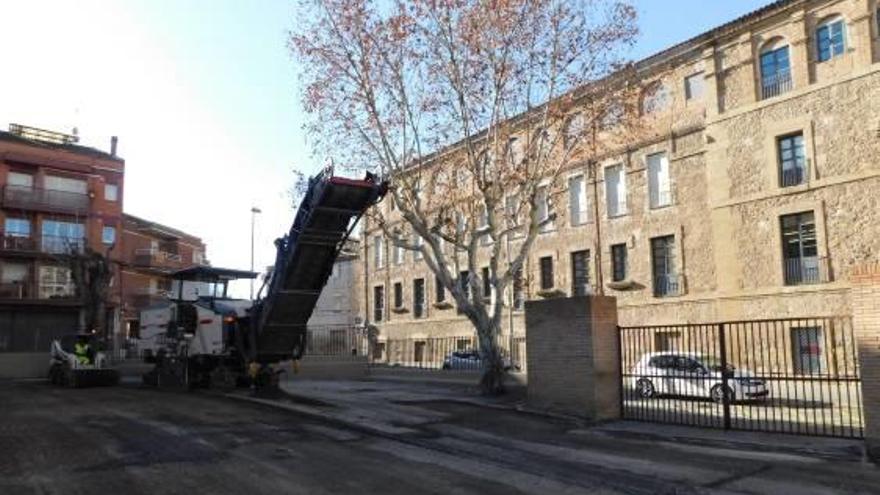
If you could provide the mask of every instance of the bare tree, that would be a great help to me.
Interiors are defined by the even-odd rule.
[[[392,208],[374,208],[367,220],[403,249],[417,251],[477,331],[484,367],[480,385],[486,395],[503,392],[503,364],[496,338],[500,333],[504,292],[518,277],[538,234],[554,222],[553,201],[564,189],[563,172],[597,157],[627,137],[638,100],[622,55],[637,33],[634,8],[625,0],[444,0],[436,1],[300,0],[302,12],[289,42],[302,78],[304,104],[311,116],[308,126],[315,150],[350,168],[376,170],[391,181]],[[490,268],[488,281],[477,270],[486,262]],[[491,288],[492,298],[483,298],[484,283]]]
[[[93,249],[86,247],[82,252],[73,251],[65,257],[76,290],[77,296],[81,299],[83,306],[82,322],[86,331],[93,331],[105,339],[109,337],[106,316],[106,303],[109,293],[113,271],[108,257]]]

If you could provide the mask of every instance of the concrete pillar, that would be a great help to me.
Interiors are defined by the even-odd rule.
[[[528,402],[531,407],[579,416],[594,420],[616,419],[620,417],[620,370],[616,299],[608,296],[587,296],[581,297],[527,301],[525,305],[528,374]]]
[[[865,437],[869,456],[876,462],[880,462],[880,261],[857,268],[852,275],[851,299],[853,314],[853,325],[859,354],[865,426]]]

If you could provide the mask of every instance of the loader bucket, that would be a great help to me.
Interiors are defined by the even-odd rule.
[[[111,369],[97,369],[93,370],[85,369],[79,369],[77,370],[71,370],[68,385],[74,388],[79,388],[105,386],[113,386],[118,384],[119,380],[119,374],[117,370]]]

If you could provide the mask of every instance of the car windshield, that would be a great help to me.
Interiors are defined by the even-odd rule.
[[[713,371],[721,371],[722,365],[720,359],[714,357],[708,356],[704,356],[699,358],[700,362],[709,369]],[[733,371],[735,368],[728,363],[727,367],[727,371]]]

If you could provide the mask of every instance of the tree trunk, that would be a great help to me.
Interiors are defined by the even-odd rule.
[[[480,388],[483,395],[488,396],[498,396],[505,392],[504,382],[505,374],[503,359],[495,337],[498,333],[499,329],[497,323],[493,322],[487,322],[488,324],[479,328],[480,350],[482,361],[482,374],[480,380]]]

